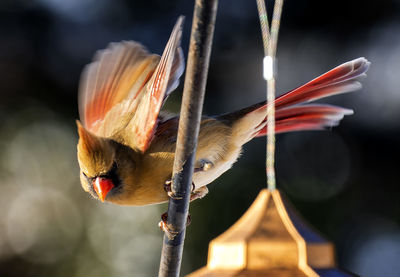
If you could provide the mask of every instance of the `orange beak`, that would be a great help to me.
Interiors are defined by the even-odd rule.
[[[114,185],[111,179],[102,177],[96,177],[96,178],[93,182],[93,187],[97,194],[99,198],[103,203],[105,199],[107,194],[114,186]]]

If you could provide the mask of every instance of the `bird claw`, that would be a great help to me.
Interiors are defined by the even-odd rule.
[[[172,184],[172,180],[170,179],[168,179],[164,184],[164,189],[167,193],[168,196],[173,199],[178,200],[182,199],[184,197],[176,196],[172,191],[172,187],[171,189]],[[196,188],[194,183],[192,181],[192,186],[191,193],[193,193],[194,192]],[[201,196],[200,198],[202,198]],[[208,193],[208,190],[207,191]]]
[[[169,179],[164,183],[164,189],[167,193],[168,196],[173,199],[178,200],[182,199],[183,197],[178,196],[173,193],[172,190],[172,181],[173,180]]]
[[[195,167],[194,169],[194,173],[207,171],[213,167],[214,165],[212,162],[206,159],[201,159],[197,162],[199,166]],[[202,198],[208,193],[208,189],[205,187],[204,189],[200,188],[196,190],[195,184],[192,181],[192,187],[190,201],[200,198]],[[169,179],[165,181],[164,185],[164,189],[169,197],[176,200],[179,200],[183,198],[182,196],[178,196],[172,192],[172,179]]]
[[[163,231],[168,238],[170,240],[174,240],[174,239],[179,233],[179,231],[170,230],[172,229],[168,226],[167,221],[168,216],[167,212],[166,212],[161,215],[161,220],[158,224],[159,228]],[[189,213],[187,219],[186,223],[186,227],[188,227],[189,226],[191,222],[191,217]]]
[[[190,198],[190,201],[194,201],[194,200],[203,198],[204,197],[208,194],[209,190],[208,190],[207,186],[204,186],[197,189],[193,188]]]
[[[163,231],[168,238],[169,240],[173,240],[179,232],[178,231],[174,231],[169,227],[167,223],[167,219],[168,217],[167,212],[166,212],[161,215],[161,220],[158,224],[159,228]]]

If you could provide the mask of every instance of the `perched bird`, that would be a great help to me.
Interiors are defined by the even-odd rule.
[[[174,28],[161,58],[154,54],[150,54],[140,43],[128,41],[110,44],[108,48],[97,53],[93,62],[86,67],[81,78],[79,97],[80,121],[77,121],[79,140],[77,147],[81,183],[84,190],[100,200],[122,205],[143,205],[161,203],[168,200],[168,186],[172,171],[179,117],[159,111],[169,95],[177,86],[184,69],[184,60],[180,46],[182,18],[179,18]],[[235,112],[218,116],[202,118],[198,141],[191,199],[203,197],[208,191],[206,186],[230,168],[240,155],[242,146],[253,138],[266,135],[266,103],[262,102]],[[361,88],[358,79],[365,75],[370,63],[364,58],[358,58],[337,67],[306,84],[276,98],[276,133],[304,130],[316,130],[337,125],[344,115],[353,114],[352,110],[330,105],[306,103],[328,96],[348,92]]]

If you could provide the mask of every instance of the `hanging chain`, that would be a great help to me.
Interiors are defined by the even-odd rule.
[[[264,0],[257,0],[257,4],[262,34],[265,56],[263,61],[264,71],[264,77],[267,82],[267,137],[266,162],[267,184],[269,190],[273,190],[276,188],[275,165],[275,103],[274,105],[275,97],[275,76],[274,67],[276,51],[280,21],[283,3],[283,0],[276,0],[274,8],[272,21],[271,25],[271,29],[269,29],[268,18]]]

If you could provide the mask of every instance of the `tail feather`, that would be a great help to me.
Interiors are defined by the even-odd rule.
[[[353,110],[335,106],[326,104],[309,104],[307,105],[301,105],[290,107],[278,109],[275,116],[277,120],[281,120],[292,117],[310,114],[313,114],[321,116],[327,115],[340,114],[345,115],[349,115],[353,114]]]
[[[358,80],[364,76],[369,67],[370,63],[364,58],[359,58],[343,64],[312,80],[306,84],[288,92],[276,98],[275,102],[276,112],[276,123],[275,125],[277,133],[302,130],[318,130],[338,125],[339,121],[346,115],[353,114],[352,110],[330,105],[316,104],[304,104],[309,102],[336,94],[340,94],[356,90],[361,88],[361,84]],[[235,129],[235,133],[243,137],[244,143],[255,136],[261,136],[266,135],[267,128],[266,125],[266,102],[262,102],[236,112],[220,116],[219,119],[227,121],[234,125]]]
[[[359,58],[345,63],[333,69],[302,86],[290,91],[279,97],[275,101],[275,107],[280,107],[313,101],[325,97],[337,94],[340,94],[356,90],[361,88],[361,84],[358,82],[359,78],[363,77],[368,69],[370,64],[365,58]]]
[[[312,105],[302,105],[283,108],[276,111],[276,121],[275,132],[279,133],[303,130],[320,130],[338,125],[340,121],[345,115],[349,115],[353,113],[352,110],[330,105],[318,104]],[[266,118],[255,130],[254,136],[259,137],[267,134]]]

